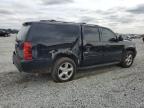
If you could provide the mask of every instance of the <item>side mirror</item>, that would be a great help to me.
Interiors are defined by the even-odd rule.
[[[108,41],[115,42],[117,41],[117,38],[112,38]]]
[[[124,40],[121,34],[118,38],[118,41],[123,41]]]

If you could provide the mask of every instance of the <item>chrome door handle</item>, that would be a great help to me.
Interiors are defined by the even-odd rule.
[[[88,54],[90,52],[85,51],[87,52],[84,52],[84,54]]]

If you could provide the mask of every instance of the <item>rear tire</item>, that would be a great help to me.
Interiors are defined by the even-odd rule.
[[[74,61],[71,59],[67,57],[63,57],[55,61],[54,65],[52,69],[52,74],[51,72],[52,77],[55,82],[66,82],[72,80],[77,70],[77,67]]]
[[[120,64],[123,68],[128,68],[133,64],[134,58],[134,52],[132,51],[126,51],[124,54]]]

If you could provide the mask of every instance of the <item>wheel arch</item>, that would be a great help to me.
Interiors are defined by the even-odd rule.
[[[135,58],[137,51],[136,53],[136,49],[132,47],[129,47],[124,50],[125,51],[130,51],[134,52],[134,56]]]
[[[56,54],[53,59],[53,63],[58,59],[62,57],[67,57],[73,60],[74,60],[74,61],[76,64],[77,66],[79,63],[79,61],[78,56],[77,58],[74,54],[70,53],[71,54],[63,53],[58,53],[60,54]]]

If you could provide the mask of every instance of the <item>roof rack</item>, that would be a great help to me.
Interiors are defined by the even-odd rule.
[[[87,24],[84,22],[78,23],[74,22],[70,22],[62,21],[58,21],[51,19],[53,20],[40,20],[40,22],[58,22],[65,23],[69,23],[82,24]]]
[[[72,22],[60,21],[55,20],[51,19],[53,20],[40,20],[40,22],[52,22],[65,23],[70,23],[77,24],[86,25],[86,24],[90,26],[100,26],[98,25],[92,24],[88,24],[84,22],[76,23],[77,22]]]
[[[31,25],[33,23],[31,22],[24,22],[23,24],[24,26]]]
[[[39,20],[42,22],[59,22],[66,23],[70,23],[70,22],[58,21],[51,19],[53,20]],[[72,21],[71,23],[73,23]]]
[[[39,20],[42,22],[58,22],[55,20]]]

